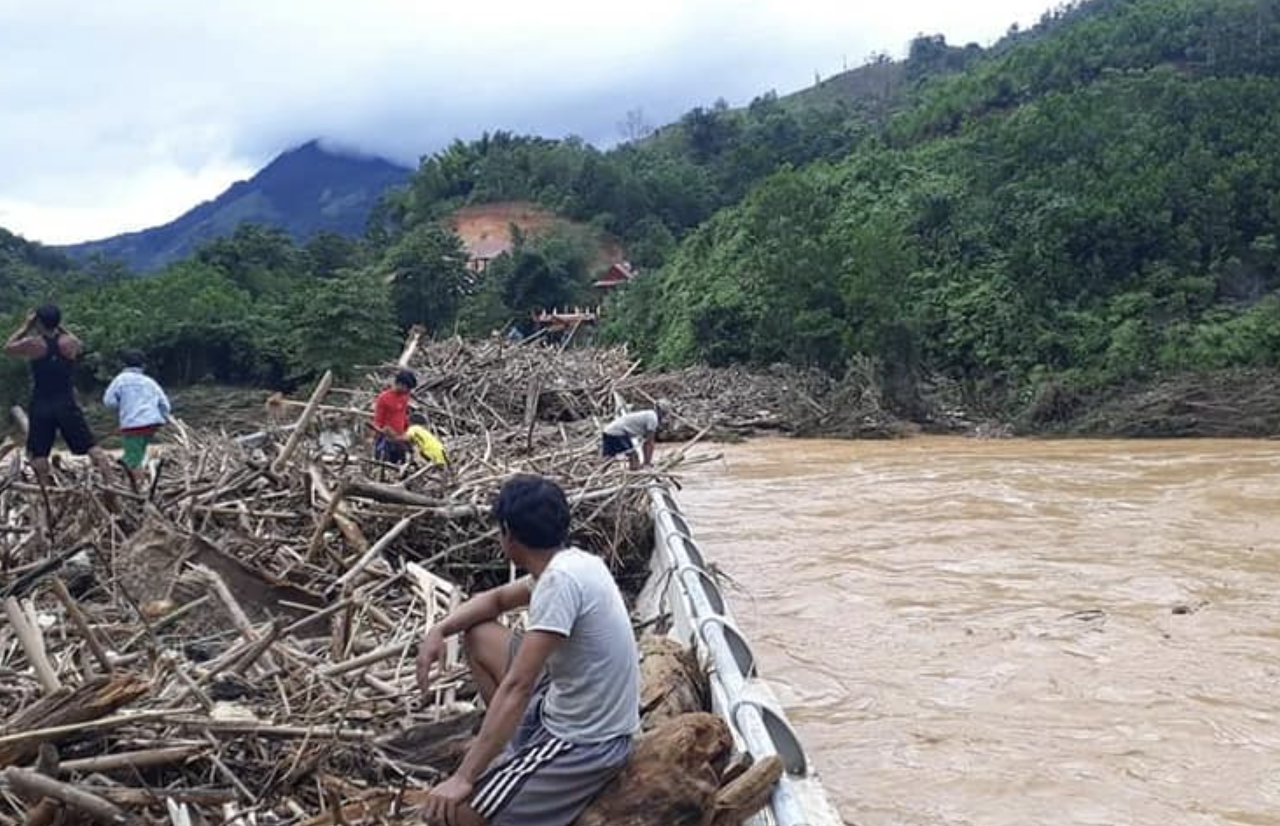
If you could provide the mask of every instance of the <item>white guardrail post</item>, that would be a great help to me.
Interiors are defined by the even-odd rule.
[[[670,569],[683,596],[696,640],[701,643],[711,664],[709,677],[716,699],[753,758],[759,759],[780,753],[766,723],[764,706],[747,696],[747,680],[754,677],[754,660],[740,635],[727,619],[724,600],[715,582],[703,567],[703,559],[693,559],[686,544],[692,542],[669,491],[656,481],[650,491],[655,524],[655,553],[663,553],[670,562]],[[770,811],[777,826],[810,826],[805,809],[794,787],[792,775],[808,773],[807,758],[798,750],[798,739],[794,754],[781,754],[787,766],[772,795]],[[726,634],[726,628],[737,637],[737,655]],[[785,726],[785,720],[774,710],[774,717]]]

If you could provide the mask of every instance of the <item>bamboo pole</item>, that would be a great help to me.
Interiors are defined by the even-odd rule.
[[[286,443],[280,454],[272,464],[272,472],[278,475],[283,473],[289,461],[301,442],[301,438],[309,426],[316,413],[316,408],[321,402],[332,384],[333,378],[331,371],[326,371],[315,387],[306,407],[299,418]]]
[[[313,463],[308,469],[308,474],[315,492],[319,499],[326,503],[326,513],[332,505],[331,518],[351,546],[356,550],[362,552],[368,548],[369,543],[359,526],[352,517],[345,502],[348,491],[347,483],[341,484],[336,492],[331,491],[325,481],[321,469]],[[307,560],[313,558],[314,550],[318,550],[318,544],[308,546]],[[317,535],[313,535],[312,542],[318,543]],[[319,539],[324,535],[318,528]]]
[[[37,622],[33,622],[26,608],[17,598],[9,597],[4,600],[4,610],[26,656],[45,692],[49,694],[56,692],[61,688],[61,684],[47,656],[42,633]]]
[[[15,791],[29,796],[53,798],[73,808],[86,813],[103,822],[123,825],[130,822],[124,811],[109,801],[64,782],[27,770],[14,767],[4,769],[4,778]]]
[[[396,363],[397,368],[404,369],[408,367],[419,346],[422,338],[425,333],[425,328],[420,325],[414,325],[411,329],[407,338],[406,343]]]
[[[207,749],[202,745],[182,745],[162,747],[110,754],[60,762],[59,773],[66,774],[78,773],[87,774],[130,768],[147,768],[181,762]]]
[[[104,673],[109,673],[113,671],[113,667],[101,643],[89,624],[80,606],[71,595],[62,579],[58,577],[54,577],[51,582],[55,596],[62,604],[72,622],[88,647]]]
[[[371,546],[347,572],[337,579],[333,586],[335,590],[342,590],[365,570],[396,538],[400,536],[418,516],[422,515],[425,511],[419,511],[403,518],[390,529]]]

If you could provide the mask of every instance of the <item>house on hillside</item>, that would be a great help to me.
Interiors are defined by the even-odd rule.
[[[483,273],[492,260],[509,251],[511,247],[510,242],[503,238],[492,238],[487,235],[470,245],[467,268],[477,274]]]
[[[628,261],[619,261],[612,264],[606,272],[594,282],[592,286],[606,293],[629,282],[637,276],[637,272]]]

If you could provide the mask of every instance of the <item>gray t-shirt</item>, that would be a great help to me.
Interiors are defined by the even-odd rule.
[[[624,436],[629,437],[633,440],[643,440],[649,436],[656,433],[658,429],[658,416],[654,410],[645,410],[623,415],[610,422],[604,429],[604,433],[613,436]]]
[[[532,592],[527,627],[529,631],[541,630],[561,635],[567,638],[549,657],[546,666],[550,682],[543,708],[543,723],[553,736],[575,743],[592,743],[634,733],[639,727],[639,655],[628,614],[620,592],[602,559],[573,547],[557,552],[539,578],[530,582]]]

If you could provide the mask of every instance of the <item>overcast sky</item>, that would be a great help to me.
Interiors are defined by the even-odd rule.
[[[1027,27],[1054,3],[1044,0],[898,0],[884,3],[805,0],[496,0],[446,3],[429,0],[0,0],[0,226],[49,244],[85,240],[164,223],[258,169],[278,153],[315,136],[410,164],[451,140],[499,128],[558,136],[574,133],[600,145],[615,142],[626,111],[640,108],[655,126],[722,96],[736,106],[771,88],[785,94],[881,51],[898,58],[917,33],[943,33],[951,43],[991,43],[1015,23]]]

